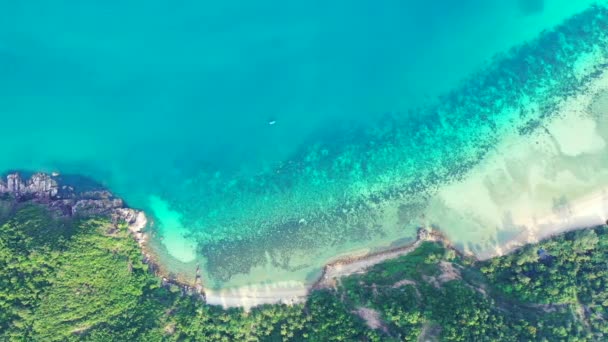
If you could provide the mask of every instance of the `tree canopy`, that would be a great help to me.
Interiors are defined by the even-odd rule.
[[[604,226],[569,233],[523,248],[509,255],[480,262],[467,258],[440,244],[427,242],[408,255],[376,265],[366,272],[341,279],[335,288],[313,291],[304,305],[265,305],[246,312],[240,309],[225,309],[205,304],[199,297],[184,295],[178,289],[163,286],[143,262],[138,244],[129,237],[126,226],[116,226],[103,219],[54,219],[44,208],[25,204],[0,218],[0,340],[14,341],[386,341],[442,340],[447,341],[484,341],[561,340],[584,341],[604,340],[607,333],[608,229]]]

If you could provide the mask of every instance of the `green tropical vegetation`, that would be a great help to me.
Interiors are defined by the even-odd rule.
[[[205,304],[198,296],[184,295],[178,286],[163,286],[160,279],[151,273],[143,262],[138,245],[129,235],[125,225],[115,226],[103,218],[71,219],[52,217],[44,208],[29,204],[16,205],[0,200],[0,341],[417,341],[603,341],[608,333],[608,228],[604,226],[568,233],[524,248],[509,255],[481,262],[466,257],[439,243],[426,242],[410,254],[375,266],[367,272],[342,279],[335,288],[313,291],[306,303],[299,305],[265,305],[246,312],[240,309],[225,309]]]

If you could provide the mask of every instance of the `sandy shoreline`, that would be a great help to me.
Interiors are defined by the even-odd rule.
[[[566,207],[552,214],[541,217],[530,217],[520,221],[529,228],[520,233],[511,241],[503,246],[500,250],[498,254],[492,255],[481,255],[477,257],[481,260],[488,259],[497,255],[502,255],[510,253],[526,244],[538,242],[569,231],[607,224],[608,216],[608,188],[606,188],[572,202]]]
[[[248,312],[253,307],[265,304],[284,304],[291,305],[305,302],[309,292],[309,287],[300,282],[278,282],[270,285],[259,285],[236,288],[236,289],[217,290],[205,289],[205,300],[207,304],[221,306],[225,308],[234,307],[241,307]]]

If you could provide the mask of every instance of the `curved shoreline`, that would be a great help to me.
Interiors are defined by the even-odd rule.
[[[17,172],[6,176],[7,182],[0,181],[0,197],[7,197],[17,203],[31,202],[46,206],[52,212],[63,217],[81,217],[100,216],[109,218],[115,225],[125,221],[131,234],[140,247],[143,260],[154,274],[160,278],[164,286],[179,286],[183,294],[198,295],[208,304],[229,307],[240,307],[247,311],[256,306],[267,304],[284,304],[291,305],[305,302],[312,290],[335,288],[342,277],[365,272],[369,268],[382,262],[403,256],[413,251],[426,241],[438,242],[460,253],[458,249],[453,248],[450,241],[438,230],[424,227],[419,228],[416,240],[408,245],[364,254],[339,257],[325,265],[318,279],[312,285],[294,281],[275,282],[271,284],[246,286],[221,290],[205,289],[201,282],[200,267],[196,269],[195,283],[171,278],[166,270],[155,259],[154,254],[148,247],[148,233],[144,232],[148,224],[148,220],[144,212],[126,207],[123,201],[113,196],[109,191],[102,189],[80,192],[73,186],[65,184],[60,186],[58,176],[39,173],[24,181]],[[578,200],[573,209],[588,219],[583,221],[571,221],[566,225],[557,225],[534,240],[519,238],[497,255],[512,253],[526,244],[550,238],[558,234],[605,223],[608,212],[607,208],[604,216],[590,215],[599,211],[604,204],[608,203],[604,192],[600,192]],[[477,260],[483,260],[493,256],[466,255]],[[541,221],[552,222],[552,216],[548,216]]]

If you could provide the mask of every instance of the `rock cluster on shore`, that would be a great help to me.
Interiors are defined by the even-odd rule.
[[[42,200],[50,200],[58,195],[59,188],[57,182],[49,175],[41,173],[34,174],[30,179],[23,181],[21,177],[18,173],[8,174],[6,178],[6,184],[0,179],[0,194],[8,194],[13,196],[19,200],[35,198]]]
[[[29,201],[47,206],[51,211],[59,216],[77,217],[102,216],[110,218],[115,223],[122,221],[126,222],[140,244],[144,237],[141,231],[145,226],[147,221],[144,213],[130,208],[126,208],[122,200],[113,196],[110,192],[104,189],[99,189],[80,191],[76,187],[69,185],[60,185],[58,181],[59,174],[34,173],[29,179],[23,179],[19,173],[12,173],[6,176],[6,182],[0,180],[0,196],[7,196],[19,202]]]

